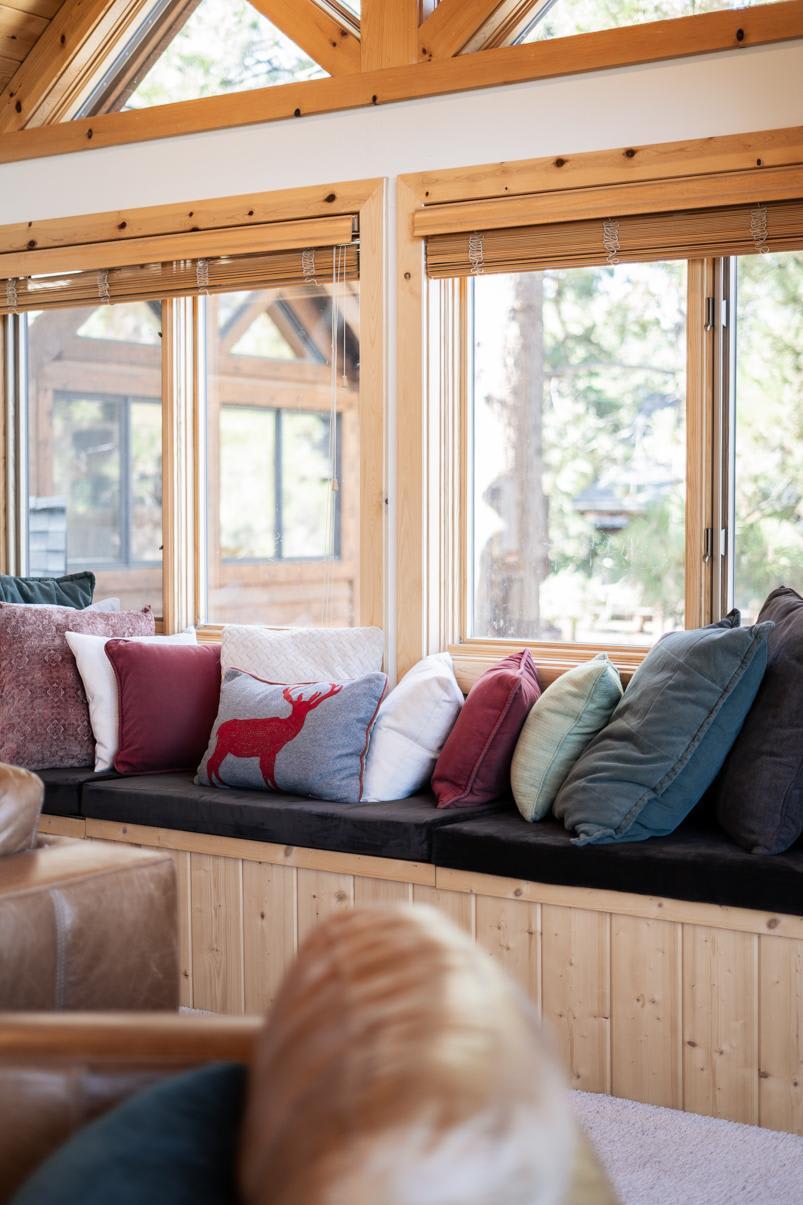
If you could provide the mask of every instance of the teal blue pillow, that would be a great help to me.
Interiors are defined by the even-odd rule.
[[[619,674],[604,652],[568,670],[546,688],[530,710],[516,745],[511,767],[511,787],[519,812],[529,822],[540,820],[550,812],[557,793],[576,762],[591,740],[609,721],[612,713],[622,697],[622,687]]]
[[[669,633],[652,649],[634,675],[609,723],[589,744],[563,784],[554,803],[554,813],[574,835],[576,845],[634,841],[671,833],[694,807],[718,773],[752,705],[767,665],[767,638],[774,624],[768,622],[741,629],[738,612],[732,612],[723,622],[701,629]]]
[[[95,587],[95,575],[88,570],[56,578],[44,577],[20,577],[8,575],[0,575],[0,602],[19,604],[47,604],[82,609],[92,605]]]
[[[247,1069],[237,1063],[213,1064],[166,1079],[141,1092],[82,1129],[52,1155],[36,1171],[13,1198],[12,1205],[141,1205],[227,1205],[236,1201],[235,1159],[245,1094]]]

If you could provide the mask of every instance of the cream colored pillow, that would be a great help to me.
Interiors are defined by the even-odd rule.
[[[546,689],[529,712],[514,752],[511,769],[511,786],[519,812],[528,822],[543,819],[550,811],[559,790],[574,764],[592,739],[607,723],[623,692],[619,672],[602,652],[592,659],[565,672]]]
[[[272,629],[258,625],[226,625],[223,631],[221,654],[221,669],[223,676],[229,668],[239,669],[270,682],[288,684],[329,680],[337,682],[359,678],[381,670],[384,656],[384,635],[382,629],[375,627],[353,628],[302,628]]]

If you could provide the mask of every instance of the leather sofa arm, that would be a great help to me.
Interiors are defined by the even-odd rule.
[[[169,853],[86,841],[50,840],[32,850],[0,859],[0,1006],[4,1010],[177,1009],[179,977],[176,869]]]
[[[82,1126],[132,1094],[164,1076],[214,1061],[250,1061],[262,1018],[199,1017],[174,1014],[102,1014],[0,1014],[0,1203],[7,1201],[38,1164]]]

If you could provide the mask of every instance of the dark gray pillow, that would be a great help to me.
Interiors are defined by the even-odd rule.
[[[95,575],[88,570],[56,578],[44,577],[22,577],[7,575],[0,575],[0,602],[16,604],[45,604],[82,609],[92,604],[95,586]]]
[[[165,1079],[144,1090],[84,1127],[45,1161],[12,1199],[12,1205],[222,1205],[236,1202],[235,1160],[247,1078],[246,1068],[238,1064],[220,1062]]]
[[[803,833],[803,597],[790,587],[780,586],[769,595],[758,618],[776,623],[768,639],[768,667],[756,699],[715,787],[718,822],[741,847],[758,854],[778,854],[791,847]]]
[[[767,664],[767,638],[773,626],[770,622],[740,629],[738,612],[733,612],[723,622],[701,629],[669,633],[651,650],[631,680],[608,725],[588,745],[560,789],[553,812],[575,835],[575,844],[631,842],[671,833],[695,806],[718,773],[746,717],[762,679]]]

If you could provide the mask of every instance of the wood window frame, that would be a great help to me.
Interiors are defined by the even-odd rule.
[[[451,650],[461,686],[468,689],[488,666],[528,641],[466,639],[464,572],[467,541],[465,365],[467,361],[467,330],[461,318],[460,282],[445,281],[446,289],[432,289],[425,274],[423,230],[431,227],[448,206],[481,201],[485,225],[504,224],[514,198],[549,209],[557,191],[568,197],[574,189],[581,204],[595,187],[615,214],[615,187],[641,182],[643,196],[665,210],[667,194],[680,210],[707,180],[717,187],[723,204],[750,191],[763,202],[778,199],[793,172],[803,193],[803,128],[792,128],[651,145],[403,176],[397,181],[398,341],[408,352],[397,364],[398,501],[396,631],[399,673],[428,653],[441,649]],[[720,513],[723,484],[716,471],[726,430],[716,379],[726,370],[726,350],[719,324],[706,333],[703,310],[706,297],[722,293],[721,260],[688,260],[687,411],[686,625],[704,624],[719,612],[726,595],[726,566],[716,558],[704,565],[699,541],[706,527],[716,528]],[[648,650],[616,645],[532,643],[533,653],[545,683],[604,648],[626,677],[636,669]]]
[[[356,622],[384,627],[385,597],[385,277],[384,256],[386,183],[382,178],[341,183],[9,225],[0,227],[0,255],[36,247],[36,271],[57,273],[80,258],[83,250],[90,260],[100,244],[113,246],[119,259],[155,238],[175,235],[183,257],[193,257],[195,244],[203,246],[212,231],[245,234],[249,228],[263,229],[266,222],[310,221],[335,215],[358,214],[360,222],[360,301],[361,307],[359,417],[360,475],[359,512],[359,604]],[[196,624],[201,614],[204,584],[205,434],[200,407],[203,368],[195,341],[186,337],[199,323],[199,301],[193,297],[180,297],[162,302],[163,514],[163,630],[171,633]],[[16,524],[13,471],[8,436],[2,441],[2,531],[0,535],[0,565],[8,572],[14,555],[7,538],[11,523]],[[11,434],[14,424],[12,392],[7,388],[0,412],[0,430]],[[219,640],[222,625],[199,625],[200,639]]]

